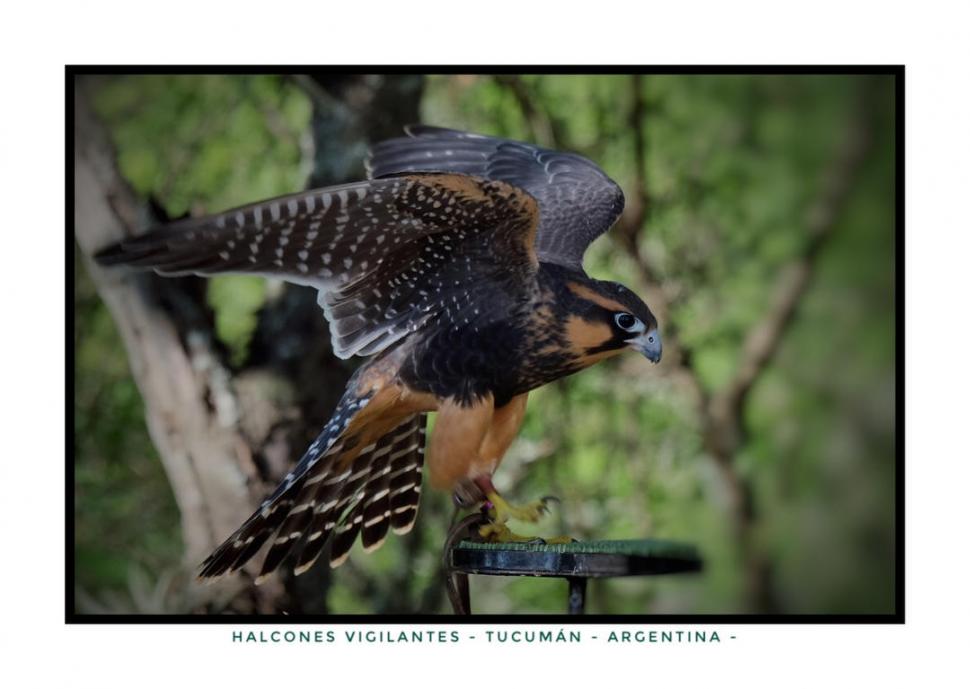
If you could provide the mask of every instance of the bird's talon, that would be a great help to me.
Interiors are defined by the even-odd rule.
[[[489,517],[495,522],[503,523],[511,519],[534,523],[550,511],[550,502],[559,502],[557,498],[546,496],[540,499],[521,506],[516,506],[509,503],[497,493],[491,493],[486,496],[491,506],[488,510]]]

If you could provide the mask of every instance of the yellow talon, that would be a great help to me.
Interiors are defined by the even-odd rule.
[[[545,498],[520,506],[514,506],[509,503],[497,493],[491,491],[486,496],[492,506],[488,512],[489,516],[494,522],[503,524],[510,519],[534,523],[549,511],[548,503],[554,498]]]
[[[496,492],[489,492],[486,496],[491,505],[488,511],[490,522],[480,527],[479,536],[485,540],[494,543],[527,542],[551,544],[569,543],[575,540],[567,536],[560,536],[549,538],[545,538],[534,536],[525,536],[512,532],[507,525],[509,519],[530,522],[536,522],[549,511],[549,504],[554,498],[544,498],[519,507],[510,504]]]

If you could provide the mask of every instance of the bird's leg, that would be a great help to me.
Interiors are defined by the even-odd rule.
[[[559,500],[550,496],[519,506],[512,505],[499,494],[492,483],[490,476],[483,476],[475,479],[475,483],[485,497],[485,511],[490,521],[479,529],[479,535],[490,542],[510,542],[565,543],[572,542],[572,538],[564,536],[548,538],[524,536],[512,532],[507,525],[509,519],[535,523],[549,511],[549,503]]]

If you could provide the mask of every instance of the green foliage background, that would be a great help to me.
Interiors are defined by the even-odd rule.
[[[895,334],[894,99],[892,78],[837,76],[697,76],[644,76],[645,171],[650,202],[639,242],[670,300],[670,323],[662,323],[692,351],[691,366],[703,390],[716,391],[734,376],[745,336],[771,306],[778,274],[806,248],[806,219],[865,88],[864,114],[872,144],[806,293],[773,361],[759,377],[744,411],[746,441],[734,460],[736,474],[751,486],[758,507],[751,542],[768,563],[777,611],[806,613],[893,612],[895,586]],[[745,556],[733,532],[723,478],[704,449],[697,405],[679,380],[635,355],[625,355],[532,394],[527,421],[496,482],[520,500],[553,493],[563,505],[539,531],[562,531],[581,538],[664,537],[695,542],[706,558],[702,576],[594,582],[589,593],[593,612],[732,612],[752,609],[744,594]],[[100,83],[96,105],[117,146],[122,171],[140,193],[158,198],[170,214],[221,209],[302,188],[311,161],[310,102],[292,81],[271,76],[114,78]],[[124,598],[134,577],[156,579],[180,562],[179,513],[144,426],[143,408],[110,319],[78,260],[75,305],[76,586],[91,598]],[[630,194],[636,161],[629,76],[523,76],[513,89],[506,78],[483,76],[428,76],[422,104],[424,122],[525,139],[548,139],[593,158]],[[240,362],[267,292],[260,278],[213,279],[208,290],[220,337]],[[354,576],[380,581],[399,566],[404,539],[394,538],[372,557],[355,550],[352,567],[337,570],[327,600],[332,612],[372,612],[375,606]],[[548,581],[480,579],[473,581],[474,608],[494,612],[560,611],[564,595],[560,585]],[[447,521],[446,497],[426,495],[421,550],[408,585],[416,601],[432,579]],[[613,239],[603,238],[586,254],[589,274],[642,288],[636,263]]]

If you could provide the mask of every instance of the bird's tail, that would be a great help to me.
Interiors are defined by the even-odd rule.
[[[426,414],[415,413],[405,417],[375,442],[358,449],[359,436],[355,429],[364,409],[375,396],[375,392],[362,393],[352,380],[327,426],[305,453],[297,465],[252,515],[202,563],[199,576],[205,579],[238,570],[257,553],[270,537],[274,537],[265,558],[257,583],[274,571],[298,544],[304,544],[294,573],[301,574],[312,566],[333,533],[330,563],[334,568],[344,561],[359,533],[366,552],[373,551],[383,543],[389,529],[404,534],[412,528],[417,515],[424,455]]]
[[[340,522],[320,514],[311,523],[307,543],[300,555],[294,573],[299,574],[310,568],[320,554],[329,529],[335,530],[330,553],[330,565],[335,568],[344,562],[359,532],[364,552],[372,552],[383,544],[389,529],[398,534],[404,534],[410,531],[416,519],[420,495],[425,443],[426,413],[412,415],[363,452],[354,463],[354,471],[341,493],[341,501],[347,504]],[[343,507],[338,503],[334,514]]]

